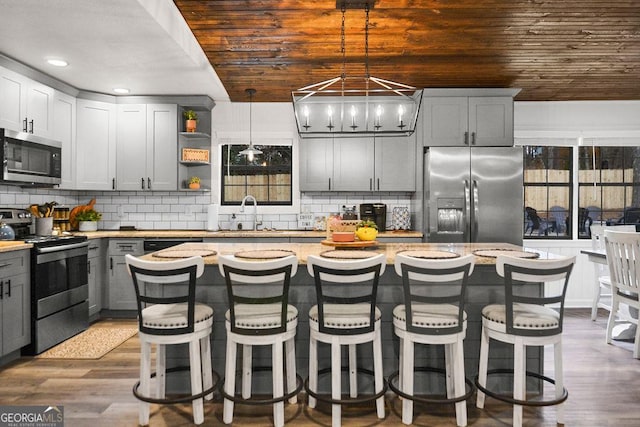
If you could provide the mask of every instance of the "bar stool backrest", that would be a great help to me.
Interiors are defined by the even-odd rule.
[[[505,290],[506,324],[506,332],[513,335],[528,336],[548,336],[560,334],[562,330],[565,298],[570,276],[575,260],[575,256],[549,260],[527,259],[504,256],[498,256],[496,263],[497,274],[504,278]],[[557,328],[524,328],[514,324],[514,308],[515,304],[528,304],[542,306],[550,304],[558,304],[559,319]],[[541,283],[545,284],[543,292],[544,296],[532,296],[519,292],[522,287],[518,285],[526,283]],[[561,281],[561,287],[553,286],[557,281]]]
[[[291,278],[297,273],[298,260],[297,256],[293,255],[272,260],[243,260],[231,255],[218,255],[218,261],[219,269],[226,283],[230,314],[230,326],[232,332],[243,335],[270,335],[285,332],[287,327],[288,298]],[[253,313],[258,316],[272,316],[278,313],[277,319],[271,327],[254,328],[242,326],[242,322],[238,322],[239,313],[245,315]]]
[[[636,294],[640,292],[640,233],[634,233],[620,232],[609,230],[605,230],[605,241],[607,257],[613,292],[620,292],[629,294]]]
[[[405,309],[406,330],[413,333],[428,335],[444,335],[462,332],[464,325],[464,303],[468,279],[474,268],[475,255],[468,255],[453,259],[422,259],[408,256],[397,253],[395,259],[395,272],[402,277]],[[414,323],[414,312],[419,304],[444,304],[457,306],[458,312],[458,320],[457,325],[448,327],[443,326],[435,328],[433,326],[423,327]]]
[[[195,295],[196,279],[204,273],[204,260],[199,256],[188,258],[161,262],[143,260],[127,253],[125,259],[128,271],[132,278],[136,295],[138,318],[140,332],[152,335],[178,335],[192,333],[194,329],[195,305]],[[157,304],[179,304],[186,303],[188,308],[187,326],[180,328],[158,328],[148,327],[144,325],[143,311],[147,306]],[[173,286],[170,292],[164,292],[160,287],[171,284],[175,285],[180,284],[184,286]]]
[[[379,279],[384,272],[386,264],[386,255],[380,254],[370,258],[353,260],[341,260],[324,258],[319,256],[309,255],[307,259],[307,267],[310,275],[314,276],[318,310],[318,326],[321,333],[337,335],[358,335],[374,331],[377,294]],[[349,307],[362,304],[368,305],[369,319],[364,325],[355,325],[350,328],[340,328],[328,326],[326,321],[325,314],[327,307],[340,308],[345,316],[353,313]]]

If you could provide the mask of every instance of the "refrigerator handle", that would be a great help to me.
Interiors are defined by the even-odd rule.
[[[478,226],[479,204],[478,185],[477,180],[473,180],[473,215],[472,238],[471,242],[477,242],[478,234]]]
[[[469,232],[470,228],[471,206],[470,189],[468,180],[464,180],[464,188],[465,202],[464,217],[465,229],[464,233],[465,235]],[[471,236],[464,236],[466,241],[470,241]]]

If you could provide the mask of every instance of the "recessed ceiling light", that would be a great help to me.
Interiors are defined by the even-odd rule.
[[[121,94],[127,94],[131,91],[129,89],[125,88],[115,88],[112,90],[116,93]]]
[[[62,59],[48,59],[47,62],[51,65],[58,67],[64,67],[68,66],[68,62]]]

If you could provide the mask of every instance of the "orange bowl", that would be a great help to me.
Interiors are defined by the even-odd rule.
[[[333,232],[332,235],[332,240],[335,242],[352,242],[356,239],[355,238],[354,232]]]

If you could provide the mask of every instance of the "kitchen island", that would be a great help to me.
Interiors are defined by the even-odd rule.
[[[232,243],[187,243],[171,248],[176,250],[205,249],[215,251],[216,255],[205,256],[205,273],[198,281],[197,300],[208,304],[214,308],[214,329],[212,345],[213,365],[218,372],[223,372],[226,340],[224,313],[227,309],[227,296],[224,281],[217,267],[217,254],[232,254],[241,251],[280,249],[293,251],[298,256],[300,264],[296,275],[292,278],[289,302],[297,307],[300,314],[296,338],[297,370],[303,378],[307,376],[308,364],[309,327],[307,314],[311,306],[315,304],[314,281],[305,268],[308,255],[317,255],[334,248],[317,243],[262,243],[236,242]],[[378,292],[378,306],[382,312],[383,363],[385,376],[398,369],[398,340],[393,331],[392,312],[395,306],[402,303],[402,281],[393,268],[396,253],[405,250],[432,250],[453,252],[463,255],[482,249],[496,249],[535,252],[542,258],[553,258],[554,255],[504,243],[458,244],[398,243],[381,243],[368,251],[385,254],[387,258],[387,268],[381,277]],[[468,315],[467,335],[464,343],[466,376],[472,378],[477,374],[481,331],[481,310],[486,304],[504,301],[503,281],[495,272],[495,258],[476,256],[476,264],[468,285],[465,309]],[[441,346],[418,346],[416,350],[416,366],[426,365],[444,367],[444,358]],[[492,344],[490,359],[490,368],[512,368],[512,347],[501,343]],[[543,351],[536,348],[527,351],[527,370],[542,373],[543,361]],[[254,348],[254,366],[270,366],[270,348]],[[167,350],[167,363],[171,366],[185,363],[188,359],[186,349],[175,351]],[[358,351],[359,365],[372,370],[371,350]],[[330,363],[330,354],[328,346],[319,346],[319,367],[327,367]],[[544,291],[541,285],[526,285],[526,292],[532,295],[541,295]],[[269,375],[256,374],[256,381],[261,385],[271,384]],[[145,255],[144,259],[160,262],[169,260],[158,256],[157,252]],[[508,377],[504,376],[501,387],[510,388]],[[321,382],[320,387],[328,387],[328,383]],[[189,384],[186,378],[178,383]],[[529,386],[537,389],[538,384]],[[259,383],[263,377],[265,384]]]

